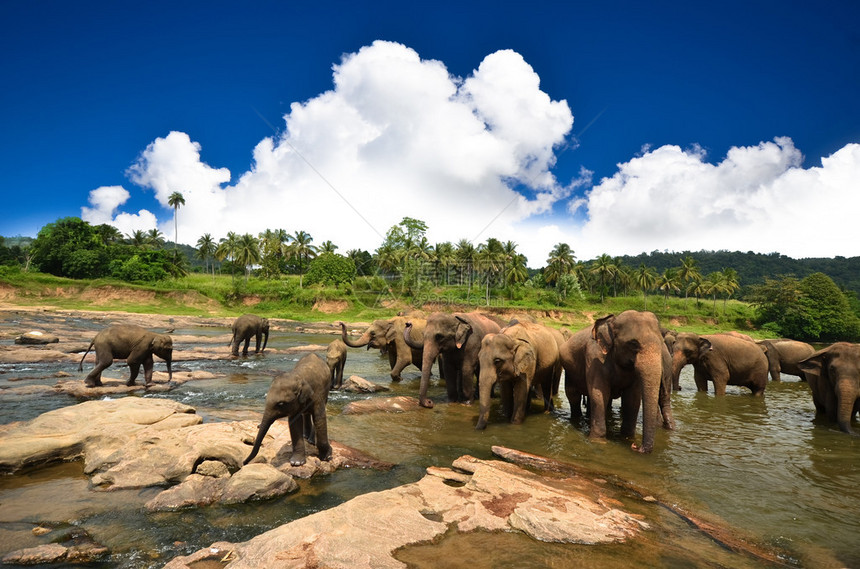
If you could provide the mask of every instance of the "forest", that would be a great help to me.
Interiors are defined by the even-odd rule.
[[[749,303],[754,309],[754,324],[772,334],[801,339],[827,341],[860,339],[860,258],[795,259],[776,253],[712,251],[654,252],[633,256],[612,257],[606,254],[590,260],[577,259],[574,249],[567,243],[558,243],[549,251],[540,269],[528,268],[529,260],[517,250],[517,243],[491,238],[477,245],[467,241],[432,243],[426,238],[427,224],[409,216],[392,226],[375,252],[353,249],[339,253],[340,247],[329,240],[316,244],[309,232],[268,229],[256,235],[233,233],[217,241],[208,233],[200,237],[194,247],[169,241],[156,229],[123,235],[111,225],[93,225],[71,216],[46,225],[35,237],[0,237],[0,279],[12,272],[36,271],[75,279],[112,279],[132,283],[150,283],[179,279],[194,273],[230,276],[235,298],[251,280],[276,282],[298,276],[298,289],[328,287],[372,291],[393,291],[417,305],[431,296],[463,304],[497,303],[566,307],[575,302],[605,303],[607,299],[640,296],[648,309],[648,296],[663,297],[666,308],[670,298],[683,299],[681,312],[693,304],[712,303],[714,316],[719,316],[719,300],[725,317],[728,299]]]

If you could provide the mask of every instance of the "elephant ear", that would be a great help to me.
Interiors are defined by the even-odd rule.
[[[713,349],[712,343],[708,339],[704,338],[699,338],[698,346],[699,354],[700,358],[705,355]]]
[[[597,320],[593,326],[592,331],[592,338],[598,345],[603,355],[607,355],[612,348],[614,339],[611,325],[614,319],[614,313]]]
[[[528,377],[534,377],[536,366],[536,358],[534,350],[528,341],[520,339],[516,341],[516,346],[514,354],[514,367],[516,375],[521,378]]]
[[[798,368],[808,375],[812,375],[818,377],[826,376],[826,366],[829,355],[829,347],[818,351],[804,360],[797,363]]]
[[[393,323],[389,323],[385,331],[385,335],[386,343],[390,343],[394,342],[397,336],[397,331]],[[411,328],[411,322],[407,323]]]
[[[458,316],[455,316],[458,322],[455,334],[456,347],[459,349],[465,344],[473,330],[471,324],[464,319]]]

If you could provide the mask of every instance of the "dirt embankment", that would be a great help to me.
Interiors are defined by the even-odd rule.
[[[19,303],[44,302],[49,303],[55,299],[69,300],[74,299],[87,303],[94,307],[108,307],[120,304],[153,305],[153,311],[157,313],[159,305],[166,301],[179,305],[196,308],[212,314],[217,313],[221,307],[218,302],[195,291],[159,291],[109,285],[93,287],[82,287],[74,286],[62,287],[52,286],[34,290],[30,289],[24,290],[0,282],[0,302],[15,305]]]

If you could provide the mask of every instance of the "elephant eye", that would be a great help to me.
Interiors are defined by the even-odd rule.
[[[494,364],[498,365],[502,363],[504,361],[500,358],[494,358]]]

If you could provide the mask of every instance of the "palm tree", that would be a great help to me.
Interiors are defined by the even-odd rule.
[[[722,272],[723,278],[722,287],[725,294],[724,301],[724,316],[726,313],[726,307],[728,298],[740,287],[738,280],[738,274],[733,268],[724,268]]]
[[[146,234],[147,244],[155,248],[162,248],[164,241],[163,235],[157,228],[149,230]]]
[[[246,233],[238,239],[235,256],[238,263],[245,267],[245,281],[247,284],[251,266],[260,262],[261,258],[257,240],[253,235]]]
[[[329,240],[326,240],[320,244],[318,250],[319,254],[330,253],[334,253],[339,247]]]
[[[107,224],[102,224],[95,227],[96,232],[101,239],[103,244],[107,245],[118,242],[122,240],[122,233],[114,226]]]
[[[465,239],[461,239],[456,246],[456,255],[458,260],[462,263],[460,284],[462,284],[462,268],[467,271],[469,281],[467,299],[471,298],[470,297],[472,282],[472,271],[476,253],[476,250],[473,244],[469,241]]]
[[[594,261],[592,265],[591,272],[599,276],[601,285],[600,290],[601,302],[605,301],[604,300],[607,278],[612,276],[615,272],[616,268],[612,261],[612,258],[607,254],[603,254]]]
[[[665,304],[665,309],[668,309],[668,300],[670,292],[679,291],[680,287],[678,283],[678,270],[674,268],[667,268],[658,279],[657,286],[658,289],[664,292]]]
[[[560,276],[568,274],[573,271],[575,265],[576,259],[573,251],[567,243],[557,243],[551,251],[546,261],[547,265],[545,269],[545,282],[549,285],[553,285]]]
[[[642,263],[639,268],[635,271],[634,276],[636,284],[643,291],[644,309],[647,310],[647,290],[653,289],[657,279],[657,276],[651,268]]]
[[[503,246],[499,240],[494,238],[489,238],[486,243],[480,246],[477,253],[477,258],[480,262],[481,268],[486,274],[486,303],[489,307],[489,291],[491,279],[499,272],[502,267],[504,258],[504,250]]]
[[[455,259],[455,253],[452,243],[445,241],[447,242],[437,243],[434,248],[434,261],[444,268],[445,272],[445,284],[449,285],[449,266]]]
[[[216,246],[211,234],[206,233],[197,240],[197,257],[204,261],[206,271],[208,271],[208,260],[210,257],[214,257]],[[214,280],[214,261],[212,264],[212,274]]]
[[[509,260],[505,269],[504,278],[509,287],[511,285],[521,284],[528,280],[527,257],[521,254],[518,254]]]
[[[715,317],[717,313],[716,303],[717,295],[726,291],[725,282],[725,275],[720,271],[715,271],[707,276],[705,280],[702,284],[706,294],[712,295],[713,299],[714,313]]]
[[[698,266],[698,262],[690,256],[688,256],[681,260],[681,266],[678,272],[679,279],[685,284],[691,281],[697,281],[701,280],[701,275]],[[684,307],[686,311],[688,295],[690,287],[686,285],[685,290],[685,298]]]
[[[142,230],[136,230],[127,237],[128,240],[131,245],[139,249],[145,249],[148,243],[148,239],[146,233]]]
[[[233,260],[235,259],[238,246],[239,236],[233,232],[228,232],[227,237],[221,239],[219,244],[215,252],[215,258],[220,261],[227,259],[231,261],[231,281],[234,281]]]
[[[310,244],[314,241],[310,234],[304,231],[299,230],[291,237],[292,241],[288,246],[289,255],[297,258],[299,263],[300,283],[300,289],[303,285],[304,262],[317,256],[317,247]]]
[[[175,226],[174,247],[175,251],[178,243],[178,208],[185,205],[185,200],[183,196],[180,192],[173,192],[168,198],[168,205],[174,208],[174,222]]]

